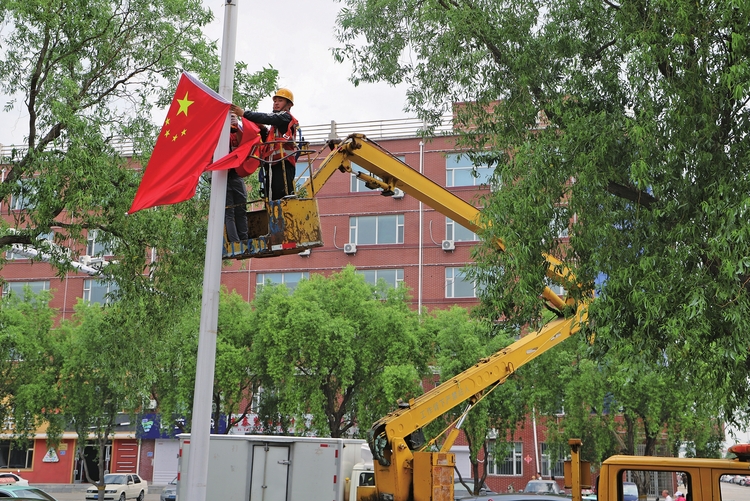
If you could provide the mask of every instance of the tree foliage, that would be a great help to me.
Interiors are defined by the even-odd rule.
[[[524,419],[528,410],[514,377],[502,385],[488,389],[477,396],[477,401],[470,409],[466,405],[455,408],[427,429],[436,434],[443,432],[434,428],[443,428],[454,423],[468,410],[461,426],[469,447],[469,458],[472,470],[470,479],[463,477],[457,468],[456,474],[469,492],[478,495],[487,475],[487,469],[480,464],[488,458],[487,442],[490,430],[494,430],[500,444],[515,433],[517,427]],[[436,354],[435,362],[440,371],[440,383],[448,381],[474,364],[511,343],[512,339],[505,335],[496,335],[489,323],[473,317],[463,308],[456,306],[447,310],[437,310],[425,319],[425,326],[434,341]],[[502,450],[501,444],[496,450]]]
[[[422,341],[422,332],[415,313],[408,308],[406,289],[369,286],[353,267],[349,266],[328,278],[314,273],[309,280],[302,280],[291,294],[285,286],[264,286],[253,301],[256,315],[252,348],[253,366],[264,378],[264,394],[277,398],[280,414],[295,417],[294,433],[314,431],[321,435],[339,437],[354,433],[357,426],[366,426],[390,411],[398,398],[406,398],[417,393],[428,362]]]
[[[598,299],[589,307],[590,332],[596,331],[595,356],[610,353],[642,374],[661,366],[698,400],[708,391],[717,413],[727,419],[742,419],[747,408],[750,361],[748,355],[750,262],[748,257],[750,193],[748,88],[750,84],[750,47],[745,40],[750,8],[745,4],[680,0],[627,2],[551,0],[547,1],[461,0],[346,0],[338,19],[340,45],[335,54],[354,63],[353,81],[408,82],[409,107],[430,121],[448,110],[454,111],[454,127],[462,133],[459,145],[468,148],[478,160],[495,164],[498,188],[488,198],[482,215],[490,223],[486,249],[477,256],[487,312],[524,325],[541,320],[539,294],[545,282],[542,253],[554,254],[573,270],[578,282],[565,284],[578,299],[598,282]],[[499,255],[490,246],[495,238],[503,238],[509,251]],[[560,234],[568,229],[570,243],[560,246]]]
[[[99,478],[95,484],[99,487],[99,498],[103,500],[104,478],[106,462],[101,460],[105,455],[106,445],[111,439],[119,423],[117,417],[122,415],[134,417],[137,412],[147,407],[149,397],[145,390],[146,367],[150,364],[147,347],[136,331],[127,310],[116,305],[106,308],[79,302],[72,320],[64,321],[60,328],[67,341],[62,345],[60,382],[56,404],[60,419],[70,422],[78,435],[77,455],[82,458],[87,440],[92,436],[98,451],[98,476],[92,477],[88,470],[84,470],[87,480],[94,483],[91,478]]]
[[[61,378],[59,354],[63,344],[58,334],[51,331],[56,311],[49,306],[50,295],[47,291],[35,296],[28,290],[23,294],[10,293],[0,298],[0,331],[2,335],[3,356],[0,365],[0,394],[3,398],[0,407],[0,415],[4,421],[12,421],[14,438],[22,441],[31,439],[39,426],[51,417],[50,430],[52,437],[60,432],[59,423],[54,419],[57,399],[56,389]]]
[[[121,334],[112,330],[118,324],[130,344],[113,345],[107,356],[128,356],[131,345],[146,351],[137,358],[156,362],[139,368],[138,397],[155,396],[169,416],[188,415],[192,392],[174,381],[194,381],[180,371],[194,359],[205,247],[209,184],[200,184],[196,198],[178,205],[161,207],[126,216],[157,135],[151,113],[169,104],[181,71],[190,71],[211,87],[218,88],[220,62],[215,41],[208,40],[201,30],[212,20],[212,12],[196,0],[146,2],[131,0],[108,2],[61,2],[0,0],[0,27],[3,33],[0,49],[0,89],[11,98],[3,113],[18,112],[25,122],[25,146],[13,149],[9,157],[0,159],[4,174],[0,183],[0,199],[5,207],[23,208],[9,213],[14,220],[0,222],[0,250],[15,244],[32,247],[44,253],[60,275],[71,270],[70,261],[80,254],[93,254],[84,250],[87,239],[95,235],[98,246],[114,257],[96,278],[114,285],[111,300],[118,304],[101,313],[117,322],[104,322],[110,335]],[[236,63],[234,101],[252,107],[274,87],[278,72],[270,67],[249,74],[246,63]],[[86,313],[86,326],[93,322],[93,314]]]
[[[217,88],[220,62],[215,41],[208,40],[201,31],[212,19],[212,12],[196,0],[146,2],[139,0],[78,2],[0,1],[0,27],[4,31],[0,55],[0,89],[12,98],[3,112],[18,111],[25,123],[26,146],[13,149],[9,158],[0,159],[5,171],[0,186],[0,200],[24,209],[13,213],[12,231],[0,231],[0,249],[14,243],[28,245],[45,252],[61,274],[70,269],[69,260],[78,254],[91,231],[98,231],[98,240],[120,259],[104,274],[119,279],[122,293],[157,289],[161,293],[168,280],[176,282],[168,294],[195,293],[203,257],[207,199],[204,195],[174,207],[164,207],[126,216],[143,172],[136,165],[145,166],[157,134],[151,118],[155,107],[168,106],[181,71],[190,71]],[[237,63],[234,101],[253,106],[274,87],[278,72],[270,67],[248,75],[246,63]],[[156,260],[148,252],[157,248]]]

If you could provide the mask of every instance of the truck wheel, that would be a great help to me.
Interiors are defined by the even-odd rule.
[[[143,489],[139,494],[137,498],[137,501],[144,501],[144,497],[145,497]]]

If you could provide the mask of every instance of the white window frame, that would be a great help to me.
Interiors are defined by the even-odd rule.
[[[95,279],[84,279],[83,296],[84,301],[90,304],[110,304],[112,300],[110,293],[115,292],[120,289],[115,282]],[[92,296],[95,291],[96,295],[102,297],[102,301],[96,300],[92,300]],[[103,294],[99,293],[103,290]]]
[[[103,244],[98,241],[99,230],[90,230],[88,234],[87,239],[86,255],[93,256],[101,256],[99,257],[111,256],[113,255],[110,248],[109,249],[109,244]]]
[[[0,440],[0,448],[7,450],[5,457],[6,465],[0,465],[0,468],[7,469],[31,469],[33,466],[33,445],[27,448],[13,447],[14,445],[18,445],[18,442],[11,440]],[[11,463],[11,458],[18,459],[12,452],[18,449],[20,449],[18,454],[23,456],[25,465],[21,467],[20,463]]]
[[[357,272],[365,277],[365,281],[370,284],[375,285],[382,279],[391,287],[396,288],[404,282],[404,269],[400,268],[391,268],[387,269],[363,270],[357,270]],[[381,275],[391,274],[391,272],[395,272],[392,281],[390,276],[387,278]],[[374,281],[369,279],[369,277],[374,275]]]
[[[465,272],[463,272],[461,267],[445,267],[445,298],[477,298],[477,290],[476,283],[472,281],[472,295],[464,295],[456,296],[456,284],[469,283],[465,278]]]
[[[470,158],[464,153],[456,153],[446,155],[446,187],[473,186],[485,185],[490,186],[494,169],[487,165],[474,165]],[[472,182],[470,183],[464,183],[460,180],[468,179],[461,175],[470,172],[469,178]],[[457,182],[463,184],[456,184]]]
[[[271,272],[267,273],[256,273],[256,291],[259,291],[265,284],[270,282],[270,284],[277,285],[282,284],[286,286],[289,292],[293,292],[296,288],[299,282],[304,279],[309,279],[309,272]],[[295,280],[291,280],[292,275],[298,275]]]
[[[357,244],[372,245],[379,245],[404,244],[404,214],[392,214],[390,215],[358,216],[351,216],[349,220],[350,238],[349,242]],[[370,220],[374,220],[375,232],[375,242],[360,242],[359,231],[362,226],[361,222],[365,219]],[[380,241],[386,237],[380,234],[380,229],[381,221],[395,217],[395,242],[391,241]]]
[[[30,195],[36,193],[36,187],[33,187],[29,192],[29,196],[12,195],[10,203],[10,210],[19,211],[27,209],[33,209],[34,207],[30,201]],[[16,182],[20,185],[22,193],[24,191],[25,187],[29,186],[29,180],[20,180]]]
[[[21,281],[7,282],[7,281],[3,283],[2,294],[3,298],[12,292],[20,295],[24,290],[25,286],[29,287],[32,293],[37,294],[41,292],[50,290],[50,281]]]
[[[455,242],[468,241],[477,241],[478,239],[477,234],[457,223],[450,218],[446,217],[446,240],[451,240]]]
[[[559,448],[557,460],[553,466],[551,460],[550,448],[549,444],[545,442],[540,442],[541,456],[541,473],[542,477],[548,477],[553,476],[556,478],[560,478],[564,476],[564,463],[566,459],[565,450],[564,446]]]
[[[301,161],[297,160],[295,168],[295,186],[298,191],[308,180],[312,176],[309,168],[309,163],[306,161]]]
[[[496,457],[494,451],[498,440],[492,438],[488,443],[487,471],[488,475],[499,476],[515,476],[513,477],[523,476],[523,442],[509,442],[510,450],[507,456],[500,461]],[[503,469],[508,468],[513,473],[505,473]]]
[[[554,293],[561,297],[565,297],[567,293],[566,288],[561,285],[553,281],[549,277],[545,277],[545,285],[549,287]]]

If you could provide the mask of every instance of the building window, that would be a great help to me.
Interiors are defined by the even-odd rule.
[[[25,298],[25,291],[28,290],[34,294],[39,294],[40,292],[49,290],[50,286],[50,281],[29,281],[25,282],[4,282],[2,293],[4,297],[12,293]]]
[[[446,187],[489,185],[494,170],[487,165],[474,165],[471,159],[466,154],[448,154],[446,160]]]
[[[446,239],[457,242],[464,241],[474,241],[478,240],[477,235],[473,232],[449,218],[446,218]]]
[[[357,270],[358,273],[364,276],[366,282],[377,286],[378,280],[384,280],[390,287],[397,288],[404,280],[404,269],[380,269],[378,270]]]
[[[119,288],[116,283],[92,279],[84,280],[83,298],[87,303],[108,304],[113,300],[111,294],[119,290]]]
[[[295,186],[298,191],[309,179],[311,174],[308,162],[304,161],[297,161],[296,166],[295,178],[296,182]]]
[[[503,448],[507,452],[503,455],[498,445],[496,440],[488,440],[488,450],[487,464],[488,474],[496,475],[520,476],[523,474],[522,467],[522,442],[513,442],[502,444]],[[501,453],[499,457],[498,453]]]
[[[549,287],[554,293],[561,297],[565,297],[567,292],[565,288],[561,285],[552,281],[549,277],[545,277],[545,285]]]
[[[285,285],[290,292],[293,292],[296,287],[301,280],[309,278],[309,272],[281,272],[279,273],[258,273],[256,279],[256,292],[265,284],[270,284],[274,285],[281,284]]]
[[[16,182],[19,187],[19,192],[12,195],[10,205],[11,210],[16,210],[33,209],[35,205],[32,198],[36,195],[36,187],[33,186],[29,180],[20,180]]]
[[[350,192],[366,192],[373,191],[365,186],[365,182],[356,176],[356,172],[362,172],[371,176],[376,177],[365,169],[353,162],[351,163],[352,171],[350,182]],[[396,156],[397,159],[405,163],[405,156]]]
[[[399,244],[404,242],[404,216],[401,214],[397,215],[365,216],[350,217],[350,242],[358,244]]]
[[[570,220],[567,216],[567,212],[564,208],[560,207],[555,210],[555,214],[552,221],[550,223],[550,227],[557,238],[565,238],[569,237],[569,232]]]
[[[112,254],[109,243],[103,241],[103,236],[96,230],[91,230],[88,235],[87,243],[86,254],[90,256],[111,256]]]
[[[356,172],[362,172],[368,175],[368,172],[357,164],[353,162],[351,164],[352,170],[350,182],[350,192],[366,192],[371,190],[365,186],[365,182],[360,179],[356,176]]]
[[[541,475],[544,477],[549,477],[553,476],[557,478],[564,476],[564,462],[566,458],[566,449],[564,446],[551,446],[546,443],[541,443],[541,453],[542,457],[541,466]],[[551,463],[552,456],[551,452],[553,447],[554,447],[555,462]]]
[[[6,469],[17,468],[24,469],[31,468],[33,464],[33,448],[26,448],[20,447],[9,440],[0,440],[0,468]]]
[[[467,278],[461,268],[453,267],[446,267],[445,271],[446,289],[446,298],[472,298],[476,297],[476,288],[474,282]]]

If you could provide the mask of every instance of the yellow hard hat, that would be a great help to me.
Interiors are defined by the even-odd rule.
[[[294,99],[293,94],[289,89],[285,88],[281,88],[276,91],[276,92],[273,97],[281,97],[286,99],[290,101],[291,104],[294,104]]]

